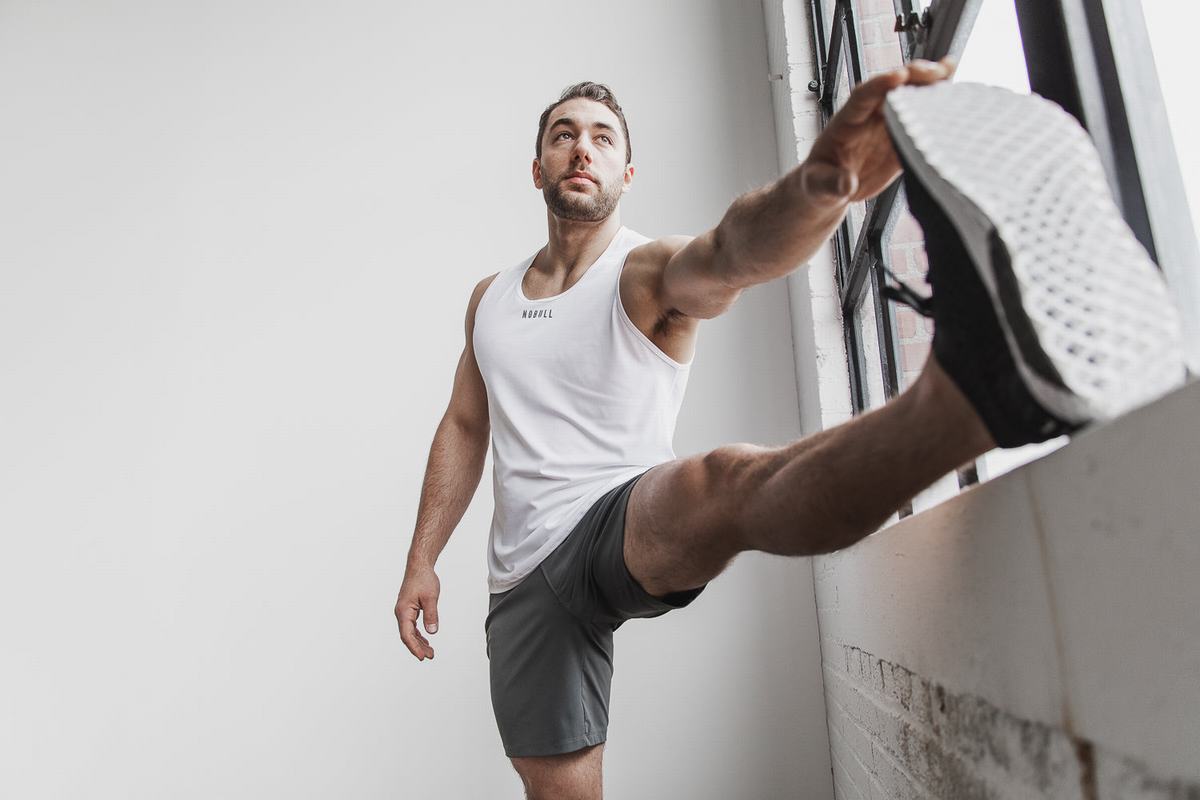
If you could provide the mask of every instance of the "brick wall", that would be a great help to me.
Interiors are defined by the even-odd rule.
[[[1200,800],[1200,583],[1200,521],[1195,513],[1194,476],[1200,472],[1200,384],[1195,384],[1079,438],[1059,451],[875,534],[849,549],[813,560],[835,797],[856,800],[883,798],[1078,798],[1082,800]]]
[[[1067,800],[1196,800],[1200,797],[1200,783],[1156,776],[1141,762],[1112,752],[1054,726],[1018,717],[976,695],[955,692],[906,668],[847,643],[827,641],[822,644],[836,797],[857,800],[872,798],[955,798],[959,800],[1054,798]]]

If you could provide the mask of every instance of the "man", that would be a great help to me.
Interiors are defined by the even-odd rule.
[[[548,244],[528,259],[479,282],[467,307],[466,334],[450,405],[434,440],[405,577],[395,609],[404,645],[421,660],[435,656],[417,621],[436,632],[439,583],[432,566],[477,488],[489,440],[493,443],[495,505],[488,556],[490,601],[485,625],[494,712],[505,748],[532,799],[601,798],[601,759],[607,729],[614,632],[627,619],[655,617],[687,605],[742,551],[809,556],[844,548],[877,529],[902,503],[949,471],[998,445],[1012,446],[1070,432],[1091,421],[1098,397],[1079,397],[1062,380],[1072,356],[1043,337],[1045,325],[1031,324],[1020,304],[1039,277],[1025,256],[1007,261],[1010,233],[996,234],[990,256],[979,256],[979,240],[946,221],[981,196],[945,188],[927,162],[937,160],[938,134],[906,118],[954,70],[951,61],[912,63],[861,84],[819,137],[805,162],[776,182],[736,199],[716,228],[698,237],[672,236],[652,241],[622,226],[618,206],[634,175],[625,116],[606,86],[586,83],[571,87],[541,115],[532,178],[547,202]],[[725,312],[745,288],[783,276],[808,260],[831,236],[851,203],[875,196],[900,174],[902,156],[910,205],[926,230],[936,331],[933,352],[915,385],[883,407],[829,430],[777,448],[738,443],[677,460],[671,442],[700,322]],[[952,98],[922,106],[923,120],[954,109]],[[1004,209],[980,199],[982,218],[995,219]],[[952,174],[953,157],[938,162]]]

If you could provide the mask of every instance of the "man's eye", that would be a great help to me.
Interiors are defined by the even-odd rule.
[[[561,132],[557,135],[556,139],[563,136],[570,136],[570,134],[569,133],[564,131],[565,132]]]
[[[605,140],[610,144],[612,144],[612,142],[611,138],[606,135],[601,135],[603,136],[599,137]]]

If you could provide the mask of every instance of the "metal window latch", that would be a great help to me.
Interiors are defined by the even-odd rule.
[[[923,316],[933,318],[933,298],[920,295],[907,284],[898,278],[893,271],[881,263],[885,273],[894,281],[896,285],[886,284],[880,288],[880,294],[884,297],[895,302],[908,306]]]
[[[930,9],[926,8],[920,16],[915,12],[910,12],[906,15],[897,13],[894,28],[894,32],[912,32],[922,30],[928,30],[932,24],[932,20]]]

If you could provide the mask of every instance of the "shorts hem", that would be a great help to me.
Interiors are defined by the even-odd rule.
[[[509,758],[522,757],[536,757],[562,754],[607,741],[606,728],[585,735],[564,740],[555,740],[505,748],[505,753]]]

